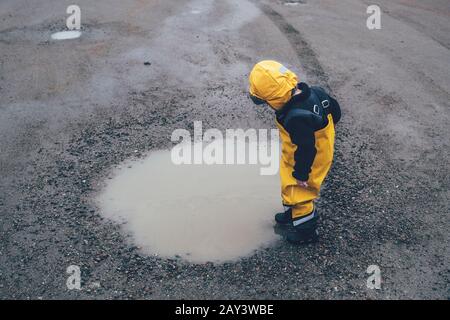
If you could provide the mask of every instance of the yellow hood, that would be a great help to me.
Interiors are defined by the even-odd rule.
[[[298,80],[296,74],[289,70],[281,64],[272,60],[266,60],[258,63],[254,66],[249,76],[249,93],[265,101],[276,110],[281,109],[291,98],[293,89],[297,86]]]

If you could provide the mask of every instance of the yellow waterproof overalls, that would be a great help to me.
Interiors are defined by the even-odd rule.
[[[315,132],[315,147],[317,151],[311,170],[308,181],[308,188],[298,186],[296,179],[292,175],[295,163],[294,158],[294,154],[297,148],[292,142],[288,132],[277,121],[277,125],[280,132],[281,146],[280,176],[281,180],[281,192],[283,204],[292,208],[292,218],[296,220],[311,213],[314,209],[314,200],[319,197],[321,186],[330,169],[333,160],[335,133],[333,119],[329,113],[327,126]]]
[[[294,225],[302,223],[302,220],[307,220],[306,216],[310,217],[314,210],[314,200],[319,197],[321,186],[330,169],[333,160],[335,133],[332,115],[328,114],[328,123],[326,127],[315,131],[315,141],[316,155],[313,162],[309,176],[307,188],[299,186],[296,180],[292,175],[295,163],[294,156],[297,146],[292,142],[289,134],[283,126],[277,121],[277,125],[280,132],[280,136],[282,144],[282,152],[280,164],[281,192],[283,204],[291,208],[294,221]],[[297,86],[298,80],[296,75],[281,64],[275,61],[268,60],[259,62],[255,65],[250,74],[249,79],[250,86],[249,91],[253,100],[255,98],[268,103],[273,109],[279,110],[292,98],[292,92]]]

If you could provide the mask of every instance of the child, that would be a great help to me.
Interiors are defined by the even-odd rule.
[[[267,103],[274,110],[282,144],[282,152],[280,164],[281,189],[282,201],[286,212],[275,214],[275,221],[282,225],[292,225],[293,229],[287,233],[287,241],[297,244],[318,241],[317,226],[318,217],[314,204],[314,200],[319,197],[321,185],[330,169],[333,160],[335,131],[333,126],[340,120],[341,114],[340,107],[337,101],[331,97],[320,87],[310,87],[305,83],[299,82],[296,75],[278,62],[268,60],[257,63],[252,70],[249,77],[249,94],[255,104]]]

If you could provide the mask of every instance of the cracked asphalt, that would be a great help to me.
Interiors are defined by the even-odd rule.
[[[447,0],[420,2],[416,0],[376,1],[382,10],[382,30],[367,30],[366,25],[368,0],[314,1],[179,0],[80,1],[83,36],[76,40],[52,42],[49,35],[65,28],[66,9],[73,1],[46,1],[6,0],[0,3],[0,299],[220,299],[449,299],[449,168],[450,6]],[[272,111],[254,108],[246,93],[248,71],[254,63],[269,57],[283,62],[309,83],[324,86],[338,98],[343,109],[343,118],[337,129],[336,155],[332,171],[326,182],[318,207],[321,217],[321,243],[298,247],[282,242],[235,262],[196,264],[144,255],[121,231],[120,226],[102,218],[93,200],[114,168],[124,160],[143,157],[147,151],[171,147],[170,136],[175,128],[193,129],[193,121],[202,119],[204,128],[275,128]],[[71,265],[81,266],[82,290],[68,290],[66,268]],[[383,284],[380,290],[369,290],[366,285],[368,265],[379,265]]]

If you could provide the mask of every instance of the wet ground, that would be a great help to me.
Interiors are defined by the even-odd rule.
[[[449,83],[450,10],[447,1],[378,1],[383,11],[381,30],[369,31],[366,27],[366,1],[298,1],[297,5],[285,5],[283,1],[203,1],[80,1],[83,34],[78,40],[51,41],[51,34],[64,30],[67,3],[49,0],[37,2],[7,0],[0,3],[0,177],[0,298],[274,298],[278,299],[333,298],[448,298],[449,280],[449,174]],[[95,201],[112,169],[125,161],[143,158],[149,151],[171,148],[170,135],[177,127],[192,130],[194,120],[202,120],[205,128],[274,128],[271,110],[255,108],[246,96],[247,75],[253,63],[264,58],[276,58],[298,73],[302,80],[329,88],[342,104],[344,116],[337,130],[336,158],[317,207],[321,215],[321,243],[299,248],[280,241],[238,261],[222,263],[187,263],[181,259],[166,259],[146,254],[124,234],[121,224],[103,218]],[[81,267],[82,291],[66,289],[67,266],[76,265]],[[366,268],[374,263],[381,268],[382,290],[366,288]]]

